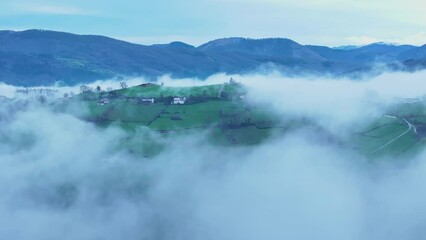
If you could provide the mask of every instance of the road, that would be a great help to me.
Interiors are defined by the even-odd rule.
[[[404,118],[400,118],[395,116],[385,115],[383,116],[389,118],[393,119],[397,119],[402,120],[407,124],[408,128],[408,129],[401,134],[389,141],[385,144],[381,146],[370,152],[370,154],[374,153],[386,147],[394,142],[408,133],[409,133],[412,129],[416,135],[417,134],[417,130],[416,127],[407,120]]]

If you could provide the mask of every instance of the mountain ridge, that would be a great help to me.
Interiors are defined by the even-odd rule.
[[[196,47],[183,42],[176,41],[166,44],[142,45],[97,35],[83,35],[45,30],[31,30],[19,31],[1,30],[0,35],[0,82],[14,85],[27,86],[50,85],[60,81],[66,85],[74,85],[109,78],[129,76],[143,76],[153,80],[162,75],[168,75],[179,78],[189,77],[203,79],[211,75],[219,73],[234,74],[244,74],[254,72],[262,69],[277,70],[290,75],[295,75],[303,73],[316,74],[335,74],[339,75],[356,72],[366,69],[377,63],[403,66],[397,70],[409,71],[425,68],[424,64],[426,57],[426,44],[419,47],[408,45],[392,45],[376,43],[349,49],[339,49],[323,46],[303,45],[287,38],[274,38],[254,39],[237,37],[216,39]]]

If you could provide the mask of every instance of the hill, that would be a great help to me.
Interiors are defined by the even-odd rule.
[[[377,158],[383,156],[389,156],[398,157],[402,155],[412,155],[424,149],[425,145],[426,129],[426,116],[425,99],[411,99],[408,101],[403,101],[396,104],[381,118],[370,124],[362,131],[357,132],[354,136],[354,142],[359,150],[371,158]]]
[[[402,66],[401,70],[413,70],[412,63],[425,58],[426,46],[418,47],[407,45],[396,46],[379,43],[362,47],[338,49],[321,46],[302,45],[289,39],[280,39],[276,38],[264,39],[229,38],[215,40],[197,47],[180,42],[148,46],[130,43],[102,36],[86,35],[78,35],[69,33],[39,30],[29,30],[25,31],[0,31],[0,81],[13,85],[30,86],[50,85],[59,82],[68,85],[75,85],[102,79],[124,76],[143,76],[153,79],[168,73],[173,77],[194,77],[202,79],[216,73],[240,74],[275,69],[282,71],[288,74],[350,74],[361,71],[369,71],[372,64],[379,63]],[[423,64],[414,64],[418,68],[424,68]]]
[[[178,139],[182,136],[205,133],[208,138],[204,139],[211,144],[225,146],[249,146],[261,144],[287,133],[301,130],[309,132],[322,143],[331,143],[347,149],[351,149],[371,159],[378,159],[384,156],[393,158],[406,154],[413,154],[424,148],[424,139],[426,135],[426,110],[423,99],[413,99],[409,101],[399,101],[382,117],[358,129],[354,129],[347,137],[337,136],[318,125],[315,120],[306,117],[284,116],[274,112],[264,103],[255,102],[250,99],[250,92],[242,85],[238,83],[232,83],[192,87],[169,87],[153,84],[145,84],[125,89],[114,90],[109,92],[93,92],[89,91],[70,98],[66,98],[52,105],[56,110],[72,114],[86,121],[92,122],[100,127],[117,126],[128,131],[130,138],[122,145],[135,153],[150,156],[157,153],[163,149],[164,139]],[[144,127],[160,135],[154,136],[141,131]]]
[[[56,102],[51,106],[58,111],[70,113],[86,121],[92,122],[101,127],[118,126],[126,130],[129,134],[128,142],[123,144],[134,152],[148,156],[156,153],[162,149],[162,140],[158,137],[147,136],[140,131],[145,127],[159,134],[165,138],[177,138],[195,133],[207,133],[209,143],[225,146],[246,146],[258,144],[271,137],[277,132],[287,129],[296,129],[300,126],[305,126],[305,121],[288,118],[283,119],[268,110],[264,104],[247,101],[247,89],[239,83],[231,82],[232,83],[191,87],[169,87],[153,84],[145,84],[125,89],[114,90],[109,92],[94,92],[90,91]]]

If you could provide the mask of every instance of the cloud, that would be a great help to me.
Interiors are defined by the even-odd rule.
[[[66,93],[79,93],[81,85],[69,86],[43,86],[33,87],[30,89],[43,89],[47,88],[56,91],[54,97],[62,97]],[[115,89],[120,88],[120,82],[116,79],[112,79],[108,80],[100,80],[85,84],[93,89],[100,85],[102,90],[107,90],[108,88]],[[11,98],[16,97],[23,97],[15,92],[20,89],[24,89],[25,87],[8,85],[0,82],[0,96],[3,96]],[[131,78],[126,80],[128,87],[135,86],[147,82],[147,80],[142,78]]]
[[[232,77],[240,81],[250,89],[250,98],[255,101],[267,102],[275,111],[296,116],[308,116],[314,118],[319,122],[330,126],[326,128],[335,128],[353,125],[361,120],[370,120],[379,117],[388,106],[398,100],[406,98],[422,98],[425,94],[422,88],[412,86],[423,86],[426,75],[426,71],[420,71],[415,73],[393,72],[386,72],[378,76],[368,78],[364,80],[354,80],[347,78],[337,78],[329,76],[286,77],[279,73],[243,75],[245,76],[233,75],[229,76],[222,74],[215,75],[203,81],[195,79],[173,79],[166,76],[157,80],[168,86],[190,86],[208,84],[220,84]]]
[[[97,14],[97,11],[90,11],[80,8],[74,6],[64,5],[47,5],[39,4],[41,5],[31,4],[18,4],[14,7],[22,12],[29,13],[37,14],[58,15],[93,15]]]
[[[291,132],[256,146],[227,148],[206,144],[204,133],[191,134],[171,139],[162,139],[167,147],[158,155],[148,159],[128,152],[123,143],[136,136],[114,126],[101,128],[67,114],[51,111],[49,107],[32,104],[21,106],[18,100],[18,110],[10,111],[3,107],[0,111],[0,223],[0,238],[11,239],[174,239],[349,239],[416,239],[424,234],[424,224],[426,192],[422,186],[425,181],[426,163],[424,159],[426,153],[422,152],[412,158],[400,157],[403,165],[389,161],[372,163],[353,150],[330,143],[316,140],[309,128]],[[370,118],[371,109],[379,110],[395,98],[422,96],[425,72],[411,73],[390,73],[365,81],[354,81],[346,79],[314,78],[286,78],[276,74],[265,75],[235,76],[237,80],[242,81],[250,88],[250,98],[254,101],[267,101],[274,111],[288,115],[310,116],[320,124],[334,126],[349,124]],[[166,76],[161,79],[166,85],[186,86],[224,82],[229,76],[217,75],[204,82],[188,79],[176,80]],[[164,138],[142,127],[136,135],[139,141],[151,141],[142,133],[150,133],[159,138]]]
[[[15,86],[7,85],[3,83],[0,83],[0,96],[10,97],[14,97],[15,95],[16,90],[17,88]]]

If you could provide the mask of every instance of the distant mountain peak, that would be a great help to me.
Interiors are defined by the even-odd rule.
[[[332,47],[332,49],[343,50],[351,50],[356,49],[361,47],[363,46],[355,45],[341,45],[343,46]]]
[[[198,47],[200,49],[206,50],[213,49],[217,49],[228,48],[232,46],[240,48],[240,47],[244,48],[245,47],[260,45],[274,47],[272,46],[281,45],[299,45],[298,43],[290,39],[284,38],[267,38],[257,39],[237,37],[232,37],[228,38],[223,38],[214,40],[206,43]]]
[[[213,40],[206,43],[198,47],[201,48],[205,48],[223,46],[236,44],[240,43],[245,40],[247,40],[247,39],[239,37],[232,37],[228,38],[222,38]]]
[[[400,44],[389,42],[379,41],[381,42],[377,42],[366,45],[364,46],[398,46],[402,45]]]
[[[179,41],[174,41],[167,44],[155,44],[151,46],[158,47],[167,48],[184,49],[194,49],[195,47],[186,43]]]
[[[396,45],[382,42],[363,46],[354,46],[350,49],[344,50],[320,46],[301,45],[295,41],[285,38],[273,38],[255,39],[239,37],[222,38],[211,41],[198,47],[191,46],[183,42],[175,42],[149,46],[131,43],[103,36],[91,35],[82,35],[38,29],[22,31],[0,31],[0,82],[16,85],[27,86],[35,86],[48,85],[61,81],[68,85],[80,84],[96,80],[127,76],[142,76],[152,79],[165,75],[169,75],[180,78],[195,77],[202,79],[217,73],[240,74],[262,71],[277,70],[290,74],[347,74],[365,69],[378,62],[388,64],[398,62],[404,65],[408,65],[412,69],[425,68],[426,46],[418,47],[407,45]],[[406,64],[406,60],[413,60]]]

